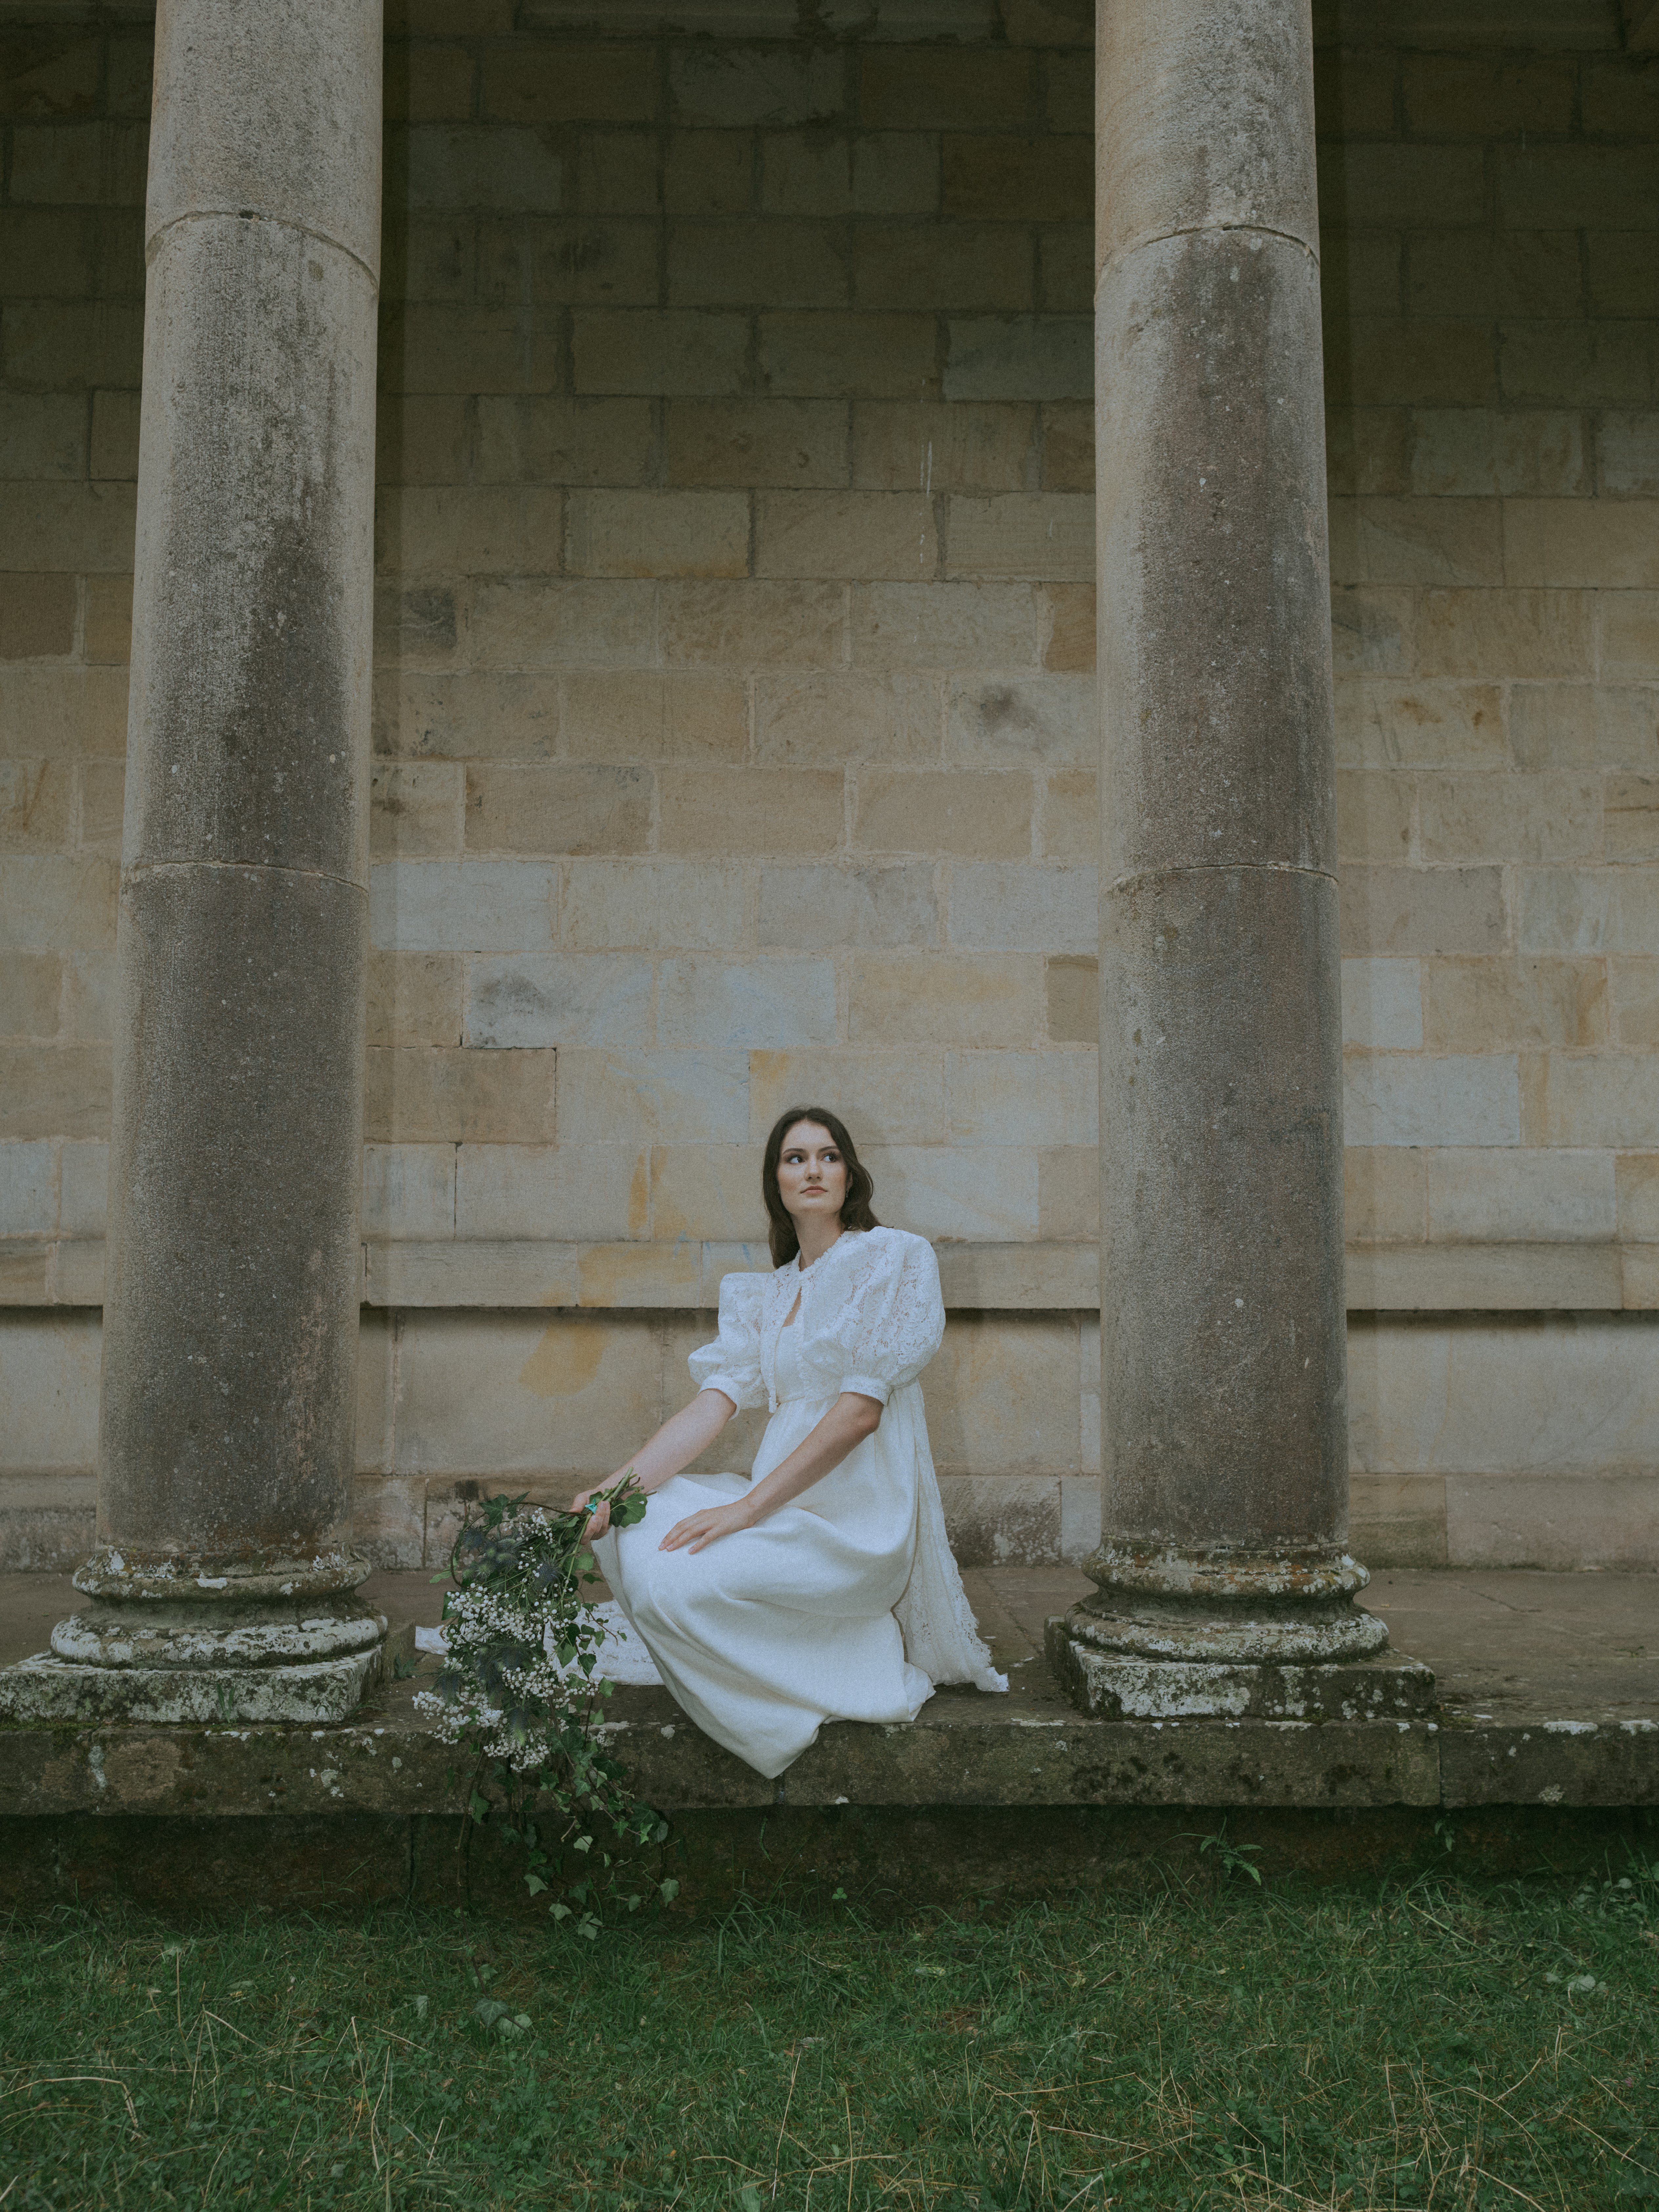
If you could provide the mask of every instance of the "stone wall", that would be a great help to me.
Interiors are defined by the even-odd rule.
[[[562,0],[409,0],[388,53],[372,1003],[361,1420],[365,1530],[378,1557],[411,1564],[441,1549],[459,1484],[506,1474],[553,1490],[614,1462],[684,1390],[684,1356],[728,1267],[764,1264],[757,1150],[775,1112],[814,1095],[847,1113],[874,1170],[884,1217],[937,1238],[954,1316],[927,1382],[953,1527],[964,1558],[1080,1556],[1091,1540],[1097,1462],[1094,1018],[1091,13],[1074,0],[961,0],[814,10],[814,36],[767,39],[794,10],[697,1],[629,12],[630,36]],[[1322,18],[1318,27],[1345,891],[1356,1540],[1376,1560],[1657,1564],[1659,1409],[1642,1374],[1659,1300],[1659,409],[1653,391],[1659,61],[1630,52],[1614,9],[1571,4],[1468,12],[1466,29],[1412,0]],[[56,1563],[88,1533],[142,281],[148,44],[141,27],[0,27],[0,1520],[15,1563]]]

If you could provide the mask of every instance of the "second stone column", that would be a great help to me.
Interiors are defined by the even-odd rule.
[[[1383,1624],[1351,1604],[1366,1574],[1347,1554],[1339,964],[1334,822],[1333,726],[1310,33],[1306,0],[1102,0],[1097,63],[1097,461],[1103,738],[1102,1024],[1103,1544],[1086,1565],[1097,1593],[1050,1630],[1050,1656],[1082,1702],[1105,1714],[1300,1711],[1311,1692],[1281,1669],[1361,1660],[1387,1642]],[[1378,1670],[1365,1709],[1419,1703],[1420,1670]],[[1339,1711],[1363,1692],[1326,1678]]]

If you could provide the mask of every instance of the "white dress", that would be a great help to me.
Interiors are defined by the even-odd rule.
[[[682,1474],[652,1493],[644,1521],[597,1540],[595,1552],[612,1592],[677,1700],[699,1727],[766,1777],[779,1775],[811,1744],[823,1720],[911,1721],[939,1681],[1006,1689],[979,1636],[946,1537],[917,1376],[943,1340],[944,1313],[935,1255],[925,1238],[884,1228],[844,1235],[805,1271],[794,1260],[769,1274],[728,1274],[720,1285],[719,1338],[689,1360],[695,1383],[722,1391],[740,1409],[767,1404],[772,1413],[750,1477]],[[667,1530],[693,1512],[730,1503],[787,1457],[845,1391],[869,1395],[885,1407],[878,1430],[796,1501],[698,1551],[658,1549]],[[799,1292],[801,1312],[785,1326]]]

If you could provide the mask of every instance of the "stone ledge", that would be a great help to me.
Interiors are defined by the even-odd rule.
[[[852,1806],[1307,1808],[1542,1806],[1620,1808],[1659,1806],[1659,1723],[1649,1718],[1600,1722],[1131,1723],[1091,1721],[1047,1697],[1012,1693],[989,1712],[977,1692],[940,1692],[916,1723],[891,1727],[836,1723],[777,1784],[769,1783],[702,1735],[660,1691],[618,1692],[610,1738],[646,1797],[665,1811]],[[457,1812],[462,1794],[450,1778],[457,1753],[407,1713],[330,1728],[5,1728],[0,1816],[413,1816]]]
[[[364,1244],[363,1304],[376,1309],[713,1310],[724,1274],[767,1266],[763,1246],[726,1242],[572,1243],[538,1240],[372,1240]],[[1659,1309],[1659,1246],[1616,1243],[1490,1243],[1350,1246],[1346,1258],[1349,1311],[1644,1310]],[[947,1306],[965,1310],[1089,1310],[1099,1305],[1097,1248],[1091,1243],[939,1244],[937,1248]],[[104,1245],[98,1239],[0,1239],[0,1306],[94,1308],[102,1303]]]

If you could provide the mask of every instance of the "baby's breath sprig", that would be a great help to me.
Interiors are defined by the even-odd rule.
[[[599,1727],[604,1704],[615,1687],[598,1669],[605,1630],[582,1592],[600,1578],[584,1539],[589,1512],[533,1509],[523,1496],[495,1496],[470,1509],[453,1548],[443,1619],[447,1656],[430,1688],[416,1692],[416,1707],[434,1717],[441,1739],[473,1749],[477,1763],[466,1808],[473,1824],[489,1824],[526,1852],[525,1880],[532,1896],[557,1888],[549,1911],[590,1941],[599,1933],[600,1903],[614,1898],[632,1912],[645,1902],[642,1893],[626,1893],[613,1844],[640,1846],[660,1843],[667,1824],[635,1796],[624,1769],[605,1749]],[[610,1490],[594,1492],[590,1510],[608,1504],[612,1528],[626,1528],[643,1518],[647,1503],[629,1469]],[[678,1892],[677,1882],[656,1884],[665,1903]]]

